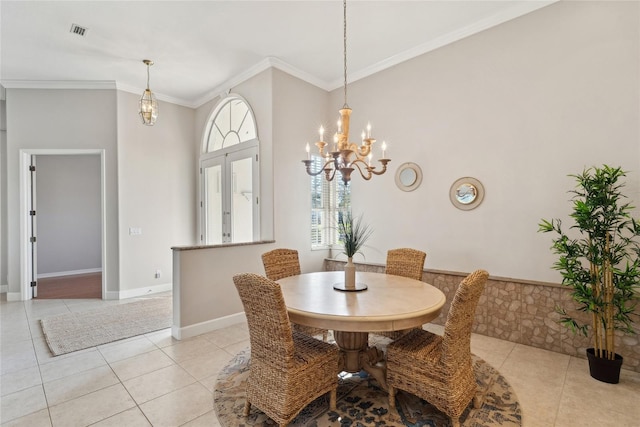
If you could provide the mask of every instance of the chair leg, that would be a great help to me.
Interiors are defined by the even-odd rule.
[[[246,417],[249,415],[251,407],[251,402],[250,404],[249,400],[246,400],[243,413],[243,416]]]
[[[391,409],[395,408],[395,401],[396,389],[392,386],[388,386],[389,405]]]
[[[461,427],[460,421],[459,418],[455,417],[451,417],[451,421],[452,427]]]
[[[335,388],[330,391],[330,410],[334,411],[336,410],[337,392],[337,388]]]
[[[329,332],[325,331],[323,333],[323,341],[326,342],[328,341],[328,333]]]
[[[472,403],[473,401],[473,407],[476,409],[480,409],[482,406],[483,401],[483,397],[480,394],[476,393],[473,398]]]

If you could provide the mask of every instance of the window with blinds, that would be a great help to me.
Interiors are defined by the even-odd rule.
[[[311,227],[310,231],[311,245],[313,249],[327,248],[338,242],[337,223],[339,213],[350,210],[350,187],[344,184],[338,175],[333,181],[326,181],[324,174],[320,174],[316,176],[311,176]],[[325,162],[323,157],[311,155],[312,162],[311,170],[320,170]]]

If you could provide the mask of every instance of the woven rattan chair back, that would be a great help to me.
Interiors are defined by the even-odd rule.
[[[387,346],[387,381],[389,388],[389,407],[395,407],[395,399],[396,389],[404,390],[427,401],[449,416],[453,427],[460,427],[460,417],[472,400],[476,408],[480,406],[481,399],[477,394],[477,386],[471,356],[470,342],[471,332],[477,304],[486,284],[488,273],[483,270],[477,270],[466,277],[458,287],[448,314],[443,337],[421,329],[414,329]]]
[[[297,250],[280,248],[262,254],[262,260],[266,276],[271,280],[276,281],[283,278],[301,274],[301,270]],[[311,336],[322,335],[325,342],[328,338],[328,330],[324,329],[294,324],[294,329],[307,334]]]
[[[450,369],[455,370],[458,366],[471,363],[471,356],[470,343],[472,328],[479,299],[484,290],[486,282],[488,278],[488,273],[483,270],[477,270],[466,277],[460,284],[453,299],[447,318],[445,325],[443,339],[443,363]]]
[[[418,280],[422,280],[424,263],[426,258],[426,253],[412,248],[399,248],[392,249],[387,252],[386,266],[385,273],[388,274],[406,277]],[[375,334],[396,340],[407,333],[412,329],[403,329],[405,330],[378,332]]]
[[[249,328],[251,351],[251,358],[267,360],[278,365],[286,365],[288,359],[293,356],[294,350],[292,335],[292,330],[281,289],[279,285],[273,281],[260,275],[247,273],[234,276],[234,282],[243,304]]]
[[[387,253],[386,266],[386,274],[396,275],[411,278],[418,280],[422,280],[424,264],[426,257],[426,253],[415,249],[407,248],[390,249]]]
[[[283,278],[301,274],[301,272],[298,255],[298,251],[292,249],[280,248],[262,254],[262,260],[265,271],[266,277],[271,280],[276,281]]]
[[[339,352],[336,346],[292,330],[282,292],[279,284],[265,277],[251,273],[236,274],[233,279],[244,307],[249,329],[251,352],[248,378],[246,384],[246,401],[243,413],[245,417],[249,416],[252,404],[281,426],[286,426],[305,407],[314,400],[326,393],[330,393],[329,405],[331,410],[336,410],[337,379],[339,356]]]

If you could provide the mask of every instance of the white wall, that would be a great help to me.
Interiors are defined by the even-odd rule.
[[[7,199],[8,290],[10,298],[20,298],[21,287],[20,240],[20,160],[21,150],[63,150],[94,149],[105,150],[105,190],[106,212],[105,216],[107,261],[103,269],[106,279],[107,291],[118,291],[118,204],[117,183],[116,90],[51,90],[29,89],[6,89],[7,107]]]
[[[306,159],[305,145],[309,141],[311,148],[318,138],[317,130],[322,123],[327,123],[329,107],[327,92],[302,81],[278,70],[273,70],[273,127],[274,135],[273,152],[274,210],[276,247],[284,247],[298,249],[302,272],[318,271],[323,268],[323,259],[329,255],[327,250],[311,251],[310,232],[311,227],[310,218],[311,207],[310,186],[310,177],[306,174],[302,160]]]
[[[157,290],[169,289],[172,275],[171,246],[195,244],[195,191],[194,110],[162,101],[160,117],[154,127],[141,125],[137,112],[138,95],[112,90],[55,90],[9,89],[7,93],[7,156],[8,278],[10,297],[20,298],[20,244],[19,237],[20,219],[19,170],[21,150],[33,151],[52,150],[105,149],[106,265],[102,267],[107,281],[106,298],[122,298]],[[139,236],[129,236],[129,227],[141,227],[143,234]],[[160,278],[155,278],[156,269],[163,273]],[[37,127],[32,121],[37,118]]]
[[[139,96],[118,90],[117,97],[118,173],[120,264],[120,297],[132,296],[147,288],[158,290],[163,287],[170,289],[172,273],[172,246],[195,244],[196,224],[195,210],[196,202],[196,177],[193,170],[197,169],[194,125],[195,113],[192,109],[160,101],[158,120],[154,126],[143,126],[137,113]],[[129,228],[142,228],[142,235],[129,235]],[[162,273],[160,278],[154,277],[157,269]]]
[[[174,337],[185,338],[238,321],[236,315],[242,312],[242,305],[232,281],[232,275],[241,272],[265,273],[259,255],[279,246],[298,249],[302,272],[319,271],[329,251],[311,251],[309,238],[310,222],[310,207],[309,180],[300,161],[305,158],[304,143],[314,137],[317,126],[326,119],[328,93],[275,69],[263,72],[230,90],[244,97],[253,109],[257,122],[261,161],[262,240],[275,240],[274,243],[217,248],[174,250]],[[196,112],[196,129],[200,134],[218,99],[200,107]],[[201,138],[198,142],[198,150],[201,150]]]
[[[426,268],[467,272],[482,267],[497,276],[559,282],[559,275],[550,269],[555,259],[550,252],[551,236],[536,232],[541,218],[566,217],[570,209],[568,192],[575,184],[568,174],[581,172],[585,166],[608,164],[629,170],[626,193],[634,205],[640,205],[640,69],[639,2],[559,2],[349,85],[349,104],[353,110],[351,138],[357,138],[367,120],[371,120],[375,138],[389,142],[390,172],[367,182],[356,176],[352,181],[353,212],[362,212],[375,231],[365,253],[367,261],[384,262],[386,250],[407,245],[427,251]],[[484,202],[473,211],[459,211],[449,201],[449,188],[456,179],[469,175],[482,181],[486,191]],[[419,163],[425,176],[417,191],[406,193],[396,188],[393,177],[398,166],[407,160]],[[337,110],[342,104],[342,89],[331,93],[331,105]]]
[[[99,155],[37,155],[36,160],[36,200],[37,242],[37,275],[60,275],[86,270],[98,270],[102,268],[101,179],[101,160]]]

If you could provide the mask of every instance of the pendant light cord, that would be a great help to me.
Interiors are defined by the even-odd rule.
[[[349,108],[347,102],[347,29],[346,0],[343,0],[343,32],[344,30],[343,37],[343,43],[344,53],[343,57],[344,63],[344,104],[343,108]]]
[[[145,64],[147,65],[147,90],[149,90],[149,82],[150,76],[149,78],[150,74],[150,65],[149,63]]]

